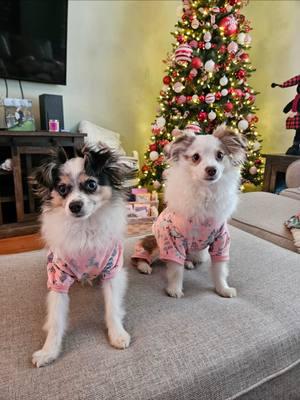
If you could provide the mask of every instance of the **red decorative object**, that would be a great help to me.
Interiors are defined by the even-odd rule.
[[[183,35],[178,35],[177,37],[177,41],[181,44],[185,42],[185,40]]]
[[[226,45],[222,44],[219,49],[219,52],[222,54],[226,53],[227,50]]]
[[[164,147],[165,146],[170,143],[168,140],[164,139],[165,140],[160,140],[159,142],[160,146]]]
[[[154,142],[154,144],[150,144],[149,147],[149,151],[156,151],[157,150],[157,146]]]
[[[220,100],[222,97],[222,96],[221,92],[216,92],[215,97],[216,100]]]
[[[233,105],[231,102],[227,102],[224,107],[224,109],[227,113],[228,112],[232,111],[234,106]]]
[[[235,89],[235,95],[240,98],[243,96],[243,93],[241,89]]]
[[[246,71],[242,69],[238,70],[236,73],[236,77],[239,79],[244,79],[246,75]]]
[[[261,159],[257,159],[253,162],[255,162],[255,165],[261,165],[262,164],[262,160]]]
[[[197,48],[198,46],[198,42],[195,40],[193,40],[189,42],[189,45],[193,48]]]
[[[243,61],[246,62],[250,61],[249,60],[249,55],[246,53],[242,53],[239,58]]]
[[[198,57],[194,57],[191,62],[191,66],[194,68],[199,69],[203,66],[203,64],[202,60]]]
[[[219,23],[219,27],[223,29],[225,35],[227,36],[231,36],[237,33],[238,29],[237,21],[236,21],[235,17],[231,14],[227,16],[221,19],[221,20]]]
[[[207,113],[203,111],[202,111],[200,112],[199,112],[198,116],[198,120],[202,122],[206,120],[207,118]]]
[[[232,6],[236,5],[239,1],[240,0],[229,0],[229,4]]]
[[[192,58],[193,49],[187,44],[182,44],[180,45],[179,45],[175,52],[175,60],[177,64],[183,64],[187,62],[190,62]]]
[[[199,98],[199,99],[200,102],[204,102],[205,100],[205,96],[204,95],[200,95]]]
[[[142,172],[144,172],[149,171],[149,167],[147,165],[143,165],[142,168]]]
[[[171,82],[171,78],[169,76],[165,76],[163,79],[163,83],[167,85],[169,85]]]

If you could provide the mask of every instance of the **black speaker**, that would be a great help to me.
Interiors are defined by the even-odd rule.
[[[41,130],[49,130],[49,120],[59,120],[59,129],[60,131],[64,130],[63,102],[63,97],[59,95],[43,94],[39,96],[40,118]]]

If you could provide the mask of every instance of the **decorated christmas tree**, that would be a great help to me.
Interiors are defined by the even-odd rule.
[[[160,190],[163,184],[163,174],[167,166],[164,159],[163,148],[184,130],[191,130],[197,134],[211,134],[215,127],[223,123],[238,130],[244,135],[248,143],[247,159],[242,169],[242,175],[243,183],[250,183],[257,186],[261,184],[263,173],[263,163],[260,155],[261,139],[256,130],[256,125],[258,118],[255,113],[257,109],[254,104],[257,93],[249,86],[248,79],[254,70],[250,62],[248,51],[251,44],[250,23],[241,12],[241,8],[245,5],[246,0],[183,0],[182,16],[173,33],[176,41],[173,45],[173,52],[168,56],[166,62],[167,68],[159,98],[159,111],[152,126],[151,142],[148,146],[145,155],[145,160],[141,173],[141,185]]]

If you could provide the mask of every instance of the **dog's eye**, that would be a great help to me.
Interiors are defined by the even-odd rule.
[[[200,155],[197,153],[195,153],[191,158],[193,163],[197,164],[198,163],[200,162]]]
[[[65,184],[62,184],[58,185],[57,189],[58,193],[62,196],[66,196],[68,194],[69,190],[68,186]]]
[[[96,191],[97,187],[97,183],[93,180],[87,180],[85,183],[85,189],[91,193]]]
[[[217,160],[221,161],[221,159],[222,161],[224,157],[224,153],[220,151],[218,151],[216,155]]]

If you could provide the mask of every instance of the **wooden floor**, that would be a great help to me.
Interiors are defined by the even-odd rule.
[[[12,237],[0,239],[0,255],[18,253],[25,252],[42,249],[44,245],[39,233],[34,234],[23,236]],[[138,236],[151,233],[151,223],[142,223],[140,224],[128,225],[128,229],[127,234],[130,237],[134,236]]]

